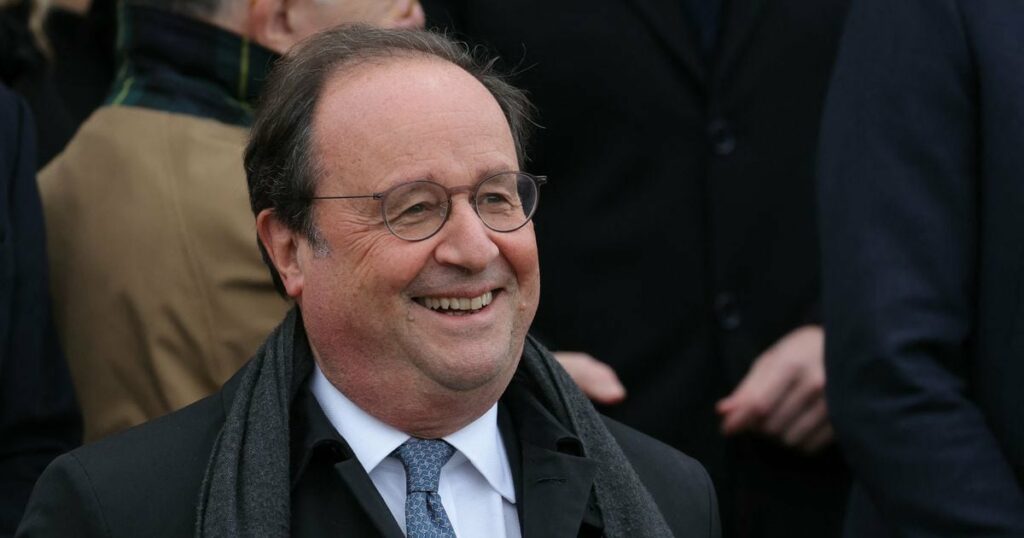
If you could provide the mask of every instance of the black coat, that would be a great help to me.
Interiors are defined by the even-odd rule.
[[[999,0],[856,0],[852,9],[824,119],[821,158],[821,212],[825,273],[825,311],[829,338],[827,347],[828,393],[834,422],[859,484],[849,512],[850,537],[1024,536],[1024,129],[1024,3]]]
[[[209,455],[235,394],[240,374],[231,379],[221,391],[175,413],[78,449],[54,462],[40,479],[19,530],[18,537],[181,537],[193,534],[200,486]],[[520,522],[525,537],[601,536],[602,521],[591,494],[597,464],[581,454],[578,440],[551,417],[525,387],[514,380],[499,406],[499,426],[510,457]],[[292,537],[377,536],[403,538],[399,527],[359,461],[331,425],[307,387],[302,388],[291,407]],[[653,498],[676,536],[719,538],[720,534],[715,494],[708,476],[699,464],[658,441],[610,420],[606,424]]]
[[[536,221],[542,271],[542,299],[534,328],[550,349],[585,351],[614,366],[629,391],[626,402],[603,411],[694,456],[709,468],[719,492],[726,526],[735,519],[742,536],[826,536],[838,534],[846,488],[845,472],[835,451],[813,459],[752,438],[729,444],[719,435],[714,403],[733,389],[759,354],[796,326],[819,321],[819,272],[813,177],[820,111],[848,0],[734,0],[726,5],[716,59],[705,63],[680,0],[424,0],[430,22],[452,26],[471,41],[485,44],[502,56],[504,67],[518,72],[511,81],[527,90],[538,108],[540,125],[530,149],[529,170],[548,175]]]
[[[42,210],[35,181],[35,134],[31,116],[22,100],[0,84],[0,537],[12,534],[20,518],[35,480],[54,457],[78,445],[81,440],[81,421],[66,365],[58,345],[51,315]]]

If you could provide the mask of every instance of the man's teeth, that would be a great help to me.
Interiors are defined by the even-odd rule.
[[[417,299],[422,305],[434,310],[476,311],[490,304],[493,298],[493,292],[489,291],[480,296],[471,298],[443,298],[425,297]]]

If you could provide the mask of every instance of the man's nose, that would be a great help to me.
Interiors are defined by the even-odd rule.
[[[439,264],[462,267],[472,272],[483,271],[499,254],[499,247],[491,240],[492,231],[485,226],[465,196],[453,197],[448,220],[439,232],[440,240],[434,254],[436,260]]]

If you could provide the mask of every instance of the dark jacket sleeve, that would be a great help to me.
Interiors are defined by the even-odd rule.
[[[827,393],[832,419],[851,466],[887,526],[900,536],[1024,536],[1024,497],[1009,464],[978,406],[972,401],[968,384],[977,295],[979,214],[978,185],[984,172],[978,161],[978,89],[973,41],[956,0],[857,0],[852,7],[826,107],[820,157],[820,217],[824,264],[824,314],[827,338]],[[852,511],[849,521],[865,515]]]
[[[41,476],[32,494],[31,501],[17,532],[17,538],[52,538],[73,536],[82,538],[107,537],[112,535],[102,515],[102,509],[95,494],[88,474],[74,454],[67,454],[55,460]]]
[[[27,108],[15,95],[0,86],[0,253],[0,536],[9,536],[14,531],[36,479],[54,457],[77,446],[81,437],[81,424],[64,358],[60,352],[51,316],[42,211],[35,181],[34,130]]]

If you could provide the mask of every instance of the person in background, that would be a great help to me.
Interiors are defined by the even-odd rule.
[[[248,213],[241,157],[253,106],[275,56],[316,31],[346,22],[364,22],[393,27],[422,26],[423,14],[416,0],[361,0],[326,2],[319,0],[129,0],[123,3],[118,46],[121,63],[108,103],[89,118],[65,150],[40,173],[39,183],[46,217],[57,328],[66,353],[83,412],[87,442],[182,407],[212,393],[246,361],[288,308],[263,268]]]
[[[856,478],[845,527],[848,538],[1024,537],[1024,151],[1024,3],[993,0],[854,0],[825,110],[820,157],[820,205],[824,262],[824,310],[827,332],[828,397],[836,431]]]
[[[720,497],[725,535],[736,537],[831,537],[838,536],[850,480],[835,445],[824,399],[823,332],[821,328],[814,170],[820,112],[849,0],[511,0],[497,3],[468,0],[423,0],[429,23],[445,26],[496,51],[537,103],[541,127],[532,149],[533,166],[552,177],[537,219],[540,255],[545,265],[542,299],[534,329],[590,395],[607,405],[602,411],[693,456],[708,467]]]
[[[0,0],[0,79],[25,98],[36,120],[37,142],[37,168],[41,168],[63,149],[79,126],[105,99],[114,76],[114,60],[115,12],[113,0]]]
[[[0,84],[0,536],[12,536],[20,519],[35,481],[53,458],[79,445],[81,441],[81,421],[70,380],[53,325],[48,287],[45,239],[41,208],[35,181],[34,131],[33,120],[23,100],[7,88]]]
[[[521,170],[530,105],[525,95],[465,48],[433,33],[351,27],[322,33],[298,46],[275,67],[258,110],[245,160],[259,240],[277,280],[296,305],[253,358],[221,391],[183,410],[58,458],[39,480],[18,536],[211,537],[255,536],[432,538],[477,537],[720,537],[715,496],[709,477],[697,462],[662,443],[600,415],[548,352],[527,334],[539,299],[539,266],[532,222],[543,179]]]

